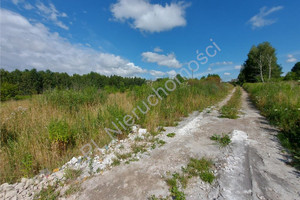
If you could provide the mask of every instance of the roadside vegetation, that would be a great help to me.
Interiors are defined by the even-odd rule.
[[[242,95],[241,89],[238,85],[236,89],[236,90],[229,101],[228,100],[227,104],[222,107],[220,111],[221,113],[221,117],[226,118],[234,119],[238,118],[239,110],[241,106],[241,93]]]
[[[282,132],[278,136],[283,146],[286,147],[293,157],[293,161],[292,163],[296,168],[300,169],[300,86],[299,82],[275,82],[273,83],[248,83],[244,84],[244,88],[249,92],[254,103],[259,108],[261,112],[271,123],[279,128]]]
[[[76,89],[56,88],[47,90],[40,95],[35,95],[28,99],[17,101],[13,100],[2,102],[0,109],[1,118],[0,157],[0,183],[7,182],[11,183],[16,181],[21,177],[31,177],[39,173],[40,170],[45,169],[53,170],[70,160],[73,156],[77,156],[81,154],[80,149],[83,145],[90,143],[91,139],[100,147],[102,147],[110,142],[111,138],[105,132],[104,128],[116,129],[111,122],[118,124],[118,120],[122,120],[124,116],[131,113],[133,108],[139,106],[143,110],[147,110],[142,101],[147,101],[147,97],[151,94],[155,95],[152,88],[156,89],[160,87],[165,89],[165,85],[167,78],[152,82],[111,89],[108,87],[101,89],[92,84],[85,87],[81,86]],[[197,110],[201,110],[216,103],[226,96],[232,88],[231,84],[221,83],[219,76],[212,76],[201,80],[184,80],[180,77],[177,78],[183,83],[177,85],[176,90],[169,92],[167,96],[162,92],[159,93],[163,100],[159,100],[156,106],[150,107],[149,111],[145,115],[138,111],[139,119],[135,120],[134,124],[138,124],[142,127],[147,129],[151,134],[157,132],[157,127],[171,126],[176,125],[180,118],[186,116],[193,111]],[[121,128],[122,134],[113,135],[121,139],[126,137],[130,131],[130,129],[125,130]],[[144,150],[137,146],[133,147],[136,152]],[[164,144],[164,140],[156,143],[160,146]],[[118,160],[113,164],[118,165]]]
[[[182,167],[181,172],[177,172],[170,174],[168,171],[167,174],[166,182],[169,187],[170,196],[168,196],[164,198],[158,198],[154,195],[147,199],[152,200],[161,200],[165,199],[184,200],[186,199],[186,196],[183,190],[187,188],[188,180],[194,177],[198,177],[203,181],[212,184],[215,178],[215,177],[212,171],[213,163],[211,160],[204,158],[199,159],[191,158],[189,162],[186,167]]]

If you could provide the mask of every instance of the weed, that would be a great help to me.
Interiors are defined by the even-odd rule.
[[[211,135],[210,139],[216,141],[220,144],[220,146],[224,147],[230,144],[231,140],[228,134],[221,134],[223,135],[222,137],[219,135],[216,134],[212,136]]]
[[[170,137],[172,138],[177,134],[173,133],[169,133],[168,135],[167,133],[167,137]]]
[[[58,199],[58,198],[60,194],[60,192],[58,191],[56,191],[56,186],[50,186],[50,184],[47,188],[43,188],[37,195],[35,195],[34,199],[43,200],[54,200]]]
[[[80,184],[76,183],[78,184],[74,183],[76,184],[71,184],[67,190],[65,192],[65,196],[67,196],[67,197],[80,191],[81,189],[81,188]]]
[[[147,151],[145,147],[145,145],[141,145],[133,144],[131,147],[131,148],[134,154],[135,153],[136,154],[140,152],[143,153]]]
[[[67,181],[72,181],[76,179],[82,174],[82,170],[78,170],[69,168],[66,168],[64,171],[64,176]]]
[[[112,161],[113,161],[111,165],[113,166],[117,166],[120,165],[120,160],[116,158],[113,158]]]
[[[117,158],[119,159],[123,159],[124,160],[131,157],[132,155],[132,153],[126,153],[122,154],[116,153]]]
[[[166,142],[163,140],[158,140],[157,143],[158,143],[160,147],[164,145]]]
[[[134,141],[135,140],[137,142],[144,140],[140,137],[139,136],[135,137]]]

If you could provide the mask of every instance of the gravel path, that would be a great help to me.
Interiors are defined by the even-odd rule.
[[[242,106],[240,118],[236,119],[231,119],[219,118],[219,114],[218,109],[228,101],[232,93],[216,107],[209,108],[200,113],[195,112],[185,119],[176,127],[168,127],[164,134],[175,132],[177,136],[167,139],[165,145],[159,148],[154,149],[138,161],[127,165],[123,164],[92,178],[85,181],[82,185],[83,190],[79,193],[68,198],[71,199],[85,199],[118,200],[122,199],[127,200],[135,199],[139,200],[146,199],[152,195],[165,197],[169,194],[167,186],[163,178],[167,171],[173,172],[180,171],[182,166],[186,166],[191,157],[199,159],[203,157],[211,158],[215,164],[215,173],[217,178],[212,185],[203,182],[198,178],[192,178],[184,191],[187,199],[193,200],[204,199],[226,199],[230,200],[239,199],[258,199],[289,200],[300,199],[300,182],[299,173],[293,168],[285,164],[286,156],[282,152],[282,148],[279,144],[275,136],[278,132],[274,127],[270,126],[266,120],[252,104],[249,100],[248,94],[243,90],[242,99]],[[227,148],[221,148],[209,139],[210,136],[224,133],[230,133],[232,142]]]

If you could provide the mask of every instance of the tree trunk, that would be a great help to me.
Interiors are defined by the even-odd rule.
[[[259,62],[258,62],[260,69],[261,81],[264,83],[263,73],[262,68],[262,60],[261,56],[262,58],[261,53],[259,57]]]
[[[267,60],[268,58],[269,72],[269,76],[268,81],[272,80],[271,79],[272,63],[272,56],[268,56]]]

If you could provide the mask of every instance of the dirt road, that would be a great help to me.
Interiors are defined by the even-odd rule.
[[[161,196],[163,197],[168,195],[168,187],[163,178],[167,171],[175,172],[180,171],[182,166],[186,166],[191,157],[198,158],[206,157],[212,159],[215,164],[215,174],[218,176],[212,185],[203,182],[198,178],[192,178],[184,191],[187,199],[193,200],[204,199],[226,199],[230,200],[239,199],[258,199],[289,200],[300,199],[300,174],[293,168],[285,164],[286,158],[275,136],[278,132],[274,127],[270,126],[266,120],[252,104],[249,100],[247,93],[243,90],[242,99],[242,106],[240,118],[236,119],[230,119],[220,118],[218,108],[223,105],[230,97],[230,95],[217,106],[199,113],[195,112],[187,118],[180,122],[177,127],[171,127],[167,129],[165,134],[175,132],[177,136],[169,139],[165,145],[154,150],[137,162],[132,163],[128,165],[123,164],[88,180],[83,183],[83,190],[75,196],[70,197],[70,199],[85,199],[118,200],[122,199],[127,200],[135,199],[137,200],[146,199],[152,195]],[[210,136],[224,133],[230,133],[232,142],[227,148],[221,148],[209,139]]]

